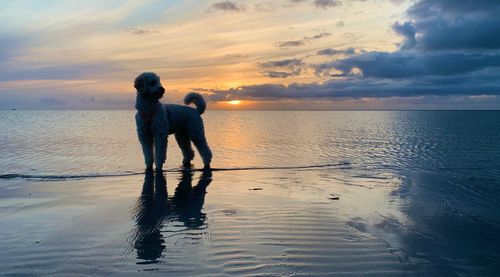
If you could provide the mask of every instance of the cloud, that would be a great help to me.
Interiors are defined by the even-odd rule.
[[[320,8],[325,9],[342,5],[342,1],[340,0],[315,0],[311,3],[317,8]],[[310,1],[308,0],[290,0],[288,1],[294,4]]]
[[[435,95],[440,96],[453,96],[462,95],[466,96],[483,95],[500,95],[500,84],[498,83],[495,71],[486,70],[479,73],[456,76],[451,78],[440,76],[428,76],[412,79],[386,80],[370,78],[366,79],[351,78],[347,78],[343,80],[331,80],[324,83],[311,83],[303,84],[295,83],[288,86],[277,84],[267,84],[247,86],[226,90],[214,90],[207,96],[211,101],[244,100],[252,100],[267,101],[283,99],[340,99],[347,98],[356,99],[369,97],[376,98],[399,97],[411,97]]]
[[[90,106],[94,106],[97,104],[101,106],[132,106],[135,100],[132,98],[116,98],[114,99],[105,97],[105,98],[98,97],[94,96],[89,96],[91,97],[85,97],[80,99],[81,103],[88,104],[92,105]]]
[[[282,71],[265,71],[263,74],[268,77],[273,78],[286,78],[300,75],[302,71],[306,66],[306,65],[302,60],[294,58],[295,59],[290,59],[271,61],[266,62],[262,63],[259,63],[259,66],[263,68],[278,68],[282,70],[284,69],[288,70],[286,72]]]
[[[439,1],[421,0],[412,5],[406,13],[413,19],[402,24],[397,23],[392,27],[398,34],[402,35],[405,39],[401,45],[404,49],[412,48],[424,50],[449,50],[482,49],[500,49],[500,16],[500,1],[491,0],[477,1],[470,0],[458,1],[445,0]]]
[[[307,41],[308,42],[326,37],[330,36],[331,34],[332,33],[325,32],[321,32],[321,33],[313,35],[314,36],[305,36],[300,40],[295,40],[278,42],[276,46],[282,48],[287,47],[295,47],[305,45]]]
[[[285,80],[269,79],[269,83],[289,83],[297,76],[324,82],[299,84],[281,87],[265,86],[240,88],[230,92],[249,98],[256,97],[251,94],[271,89],[270,97],[300,99],[307,97],[321,99],[372,97],[418,97],[422,95],[461,95],[466,99],[488,99],[479,95],[495,96],[500,91],[498,78],[500,49],[500,2],[496,0],[438,0],[418,0],[406,1],[410,7],[403,19],[388,25],[399,37],[398,50],[366,52],[332,47],[341,43],[332,35],[325,35],[318,30],[293,37],[276,38],[276,29],[284,35],[316,26],[327,19],[332,29],[344,19],[350,28],[337,34],[342,41],[352,41],[363,35],[366,19],[353,14],[353,18],[325,18],[335,9],[327,4],[341,1],[324,1],[325,6],[315,6],[315,0],[286,0],[279,3],[286,3],[297,8],[279,12],[279,18],[263,18],[253,11],[269,9],[271,2],[278,10],[281,4],[268,0],[257,0],[243,6],[244,1],[231,1],[215,0],[200,8],[222,13],[252,11],[243,18],[237,14],[229,18],[206,14],[196,19],[181,17],[194,7],[185,1],[176,4],[146,5],[134,4],[115,16],[111,3],[96,9],[85,4],[56,5],[59,16],[52,16],[48,9],[5,9],[5,29],[0,36],[0,93],[21,99],[28,98],[38,105],[41,97],[72,95],[64,99],[70,104],[91,93],[99,91],[104,95],[128,89],[135,73],[144,70],[155,70],[179,90],[187,88],[186,84],[199,82],[198,86],[224,86],[225,78],[242,78],[240,83],[262,82],[262,74],[268,78],[289,78]],[[356,41],[356,47],[383,49],[388,46],[379,41],[384,32]],[[298,57],[303,56],[300,62],[281,65],[285,52]],[[157,26],[163,35],[139,39],[156,31],[144,26]],[[259,57],[269,57],[256,69],[250,63]],[[370,9],[380,1],[355,2]],[[381,17],[392,15],[396,11],[380,10]],[[267,41],[276,42],[276,47],[260,47]],[[218,90],[209,94],[228,96],[227,91]],[[244,24],[236,32],[227,25]],[[29,93],[19,94],[30,81]],[[323,79],[315,77],[305,73],[315,73]],[[247,55],[229,54],[242,51]],[[159,16],[150,17],[150,10]],[[89,19],[94,12],[98,19]],[[303,21],[314,16],[314,21]],[[331,8],[322,12],[316,9]],[[360,19],[355,25],[349,22]],[[236,69],[242,74],[232,74]],[[297,47],[285,51],[285,47]],[[270,99],[264,95],[258,98]],[[251,59],[243,62],[250,55]]]
[[[343,58],[316,64],[305,64],[303,60],[293,59],[274,61],[259,64],[265,68],[269,67],[280,69],[265,72],[266,76],[274,78],[287,78],[306,67],[311,68],[320,77],[335,77],[322,83],[296,83],[288,85],[266,84],[247,86],[226,90],[215,90],[208,96],[211,101],[238,99],[268,101],[283,99],[351,99],[417,98],[422,97],[431,101],[437,97],[447,97],[465,103],[472,101],[484,101],[500,99],[500,81],[497,76],[500,71],[500,28],[500,19],[495,15],[500,13],[500,2],[486,0],[480,3],[467,0],[458,2],[449,0],[435,1],[421,0],[416,2],[408,9],[409,21],[401,23],[397,22],[392,25],[393,30],[404,38],[398,50],[392,52],[374,51],[368,52],[364,51],[358,52],[351,48],[341,50],[328,48],[318,51],[315,55],[324,56],[347,55]]]
[[[331,35],[332,34],[327,32],[323,32],[318,34],[317,34],[310,37],[305,36],[304,39],[305,40],[311,40],[323,38]]]
[[[66,103],[68,102],[62,99],[50,97],[46,97],[48,98],[43,98],[39,101],[42,105],[53,106],[60,106],[68,104]]]
[[[286,47],[295,47],[305,45],[305,42],[302,40],[293,40],[291,41],[285,41],[279,42],[277,43],[277,47],[283,48]]]
[[[270,71],[265,71],[263,74],[268,77],[271,78],[286,78],[295,76],[297,75],[292,72],[288,72]]]
[[[231,59],[246,59],[250,57],[250,55],[246,54],[236,53],[232,53],[230,54],[226,54],[225,57]]]
[[[415,28],[410,22],[406,22],[402,24],[401,25],[398,21],[392,25],[393,30],[398,34],[404,37],[405,38],[404,42],[400,44],[400,48],[404,50],[413,48],[417,44],[416,37],[416,32]]]
[[[295,59],[276,60],[278,61],[270,61],[258,64],[262,67],[284,67],[297,66],[301,66],[305,64],[299,59],[293,58]]]
[[[10,36],[6,35],[4,36],[0,36],[0,62],[9,60],[16,56],[22,54],[27,46],[31,41],[31,39],[24,36],[12,35]]]
[[[345,22],[342,20],[341,20],[337,22],[336,25],[338,27],[344,27],[345,26]]]
[[[262,12],[271,12],[275,11],[275,8],[272,2],[263,2],[259,3],[255,3],[254,5],[254,9],[257,11]]]
[[[390,0],[391,3],[398,6],[404,3],[406,0]]]
[[[0,74],[0,81],[27,80],[65,80],[78,79],[88,77],[101,77],[112,72],[116,72],[123,70],[117,65],[112,62],[91,62],[86,62],[56,65],[48,65],[35,63],[19,64],[14,68],[9,68],[9,65],[0,63],[0,70],[3,74]]]
[[[160,33],[159,31],[155,30],[150,30],[144,29],[133,27],[126,29],[126,31],[136,35],[151,35],[156,33]]]
[[[351,47],[349,48],[348,48],[340,50],[329,48],[317,51],[316,55],[322,56],[326,56],[345,55],[351,55],[355,54],[355,49]]]
[[[500,55],[493,53],[473,52],[449,52],[427,53],[404,52],[398,51],[393,53],[381,52],[368,52],[329,63],[331,67],[341,71],[346,74],[356,68],[360,70],[364,78],[410,78],[429,75],[436,76],[449,76],[471,72],[488,68],[500,67]]]
[[[45,97],[41,97],[38,95],[34,95],[30,92],[16,90],[16,95],[12,95],[12,93],[0,93],[0,109],[10,109],[14,108],[19,109],[131,109],[134,105],[134,99],[128,95],[118,94],[114,95],[90,96],[82,92],[76,92],[71,95],[64,96],[64,95],[57,94],[57,96],[52,96],[50,91],[38,91],[44,93]],[[23,94],[20,99],[19,94]]]
[[[435,83],[437,89],[442,84],[456,81],[457,76],[474,76],[480,72],[489,71],[500,71],[500,45],[496,45],[500,40],[499,28],[491,28],[495,25],[500,27],[500,21],[492,26],[492,21],[498,20],[491,12],[500,10],[500,1],[486,1],[480,5],[474,6],[472,1],[464,1],[459,3],[455,1],[434,1],[422,0],[411,6],[407,13],[411,16],[411,20],[403,23],[396,22],[392,26],[393,30],[403,37],[403,42],[399,44],[400,49],[393,52],[362,52],[339,60],[310,65],[318,76],[347,77],[358,79],[362,82],[370,80],[403,80],[412,85],[418,84],[421,77],[438,78],[443,83]],[[317,52],[317,55],[335,54],[339,52],[325,49]],[[477,82],[476,86],[481,88],[482,84]],[[481,29],[477,26],[490,26]],[[496,81],[493,86],[497,86],[500,82]]]
[[[215,3],[211,6],[214,10],[216,10],[228,12],[238,12],[245,11],[246,9],[246,7],[242,5],[237,5],[235,2],[231,1],[223,1]]]
[[[342,5],[342,2],[339,0],[314,0],[314,2],[313,3],[316,8],[320,8],[327,9],[327,8],[334,7]]]
[[[190,88],[190,90],[200,92],[213,92],[216,90],[214,89],[205,88],[197,87],[193,87],[195,88]]]
[[[433,17],[437,15],[458,17],[462,16],[489,15],[495,15],[498,10],[500,3],[496,0],[483,0],[479,1],[475,0],[463,0],[459,1],[451,0],[442,0],[438,1],[432,0],[419,0],[408,9],[408,14],[416,18],[422,18]]]

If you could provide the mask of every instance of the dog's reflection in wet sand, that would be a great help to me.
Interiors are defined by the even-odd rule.
[[[207,171],[203,172],[196,186],[192,188],[192,181],[193,173],[189,171],[184,171],[173,196],[168,198],[166,179],[161,171],[155,174],[151,172],[146,173],[141,195],[138,199],[133,214],[136,224],[134,229],[131,234],[131,242],[137,253],[137,258],[143,261],[139,263],[157,263],[163,252],[166,246],[162,229],[168,222],[178,222],[190,229],[194,229],[201,228],[204,224],[206,218],[206,214],[202,212],[207,186],[211,183],[212,179],[211,172]]]

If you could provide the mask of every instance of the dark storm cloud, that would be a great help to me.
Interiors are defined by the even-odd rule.
[[[396,32],[404,36],[405,40],[401,46],[411,47],[424,50],[473,49],[500,49],[500,16],[500,1],[496,0],[485,0],[481,1],[467,0],[459,1],[445,0],[437,1],[423,0],[416,3],[409,8],[408,13],[412,20],[401,24],[397,22],[393,27]]]
[[[440,88],[440,84],[455,82],[457,76],[474,75],[485,70],[500,71],[500,19],[495,15],[500,13],[500,1],[486,1],[478,3],[477,1],[433,1],[423,0],[416,3],[409,8],[408,13],[412,20],[401,24],[397,22],[391,26],[395,32],[404,38],[399,50],[394,52],[364,52],[339,60],[310,65],[318,76],[345,77],[349,76],[363,82],[374,80],[395,81],[400,79],[415,87],[421,77],[438,77],[439,83],[434,83],[435,88]],[[500,81],[493,79],[493,87],[498,87]],[[316,54],[337,53],[323,50]],[[477,87],[483,86],[477,78],[471,81],[478,80]],[[469,83],[468,88],[473,91],[473,83]],[[458,88],[452,91],[463,93]],[[426,91],[434,90],[428,86]]]
[[[399,35],[403,36],[404,38],[404,42],[400,44],[400,48],[403,49],[408,49],[412,48],[417,44],[416,37],[416,32],[415,28],[410,22],[406,22],[401,24],[397,21],[396,23],[392,25],[393,30]]]
[[[495,15],[500,5],[500,1],[496,0],[462,0],[458,1],[454,0],[419,0],[408,9],[408,14],[416,18],[426,18],[426,17],[439,15],[446,16],[459,16],[467,14],[472,15],[477,13],[484,14]]]
[[[500,1],[485,1],[475,5],[478,1],[436,1],[422,0],[411,6],[407,13],[412,17],[412,21],[401,23],[397,22],[391,26],[395,32],[404,38],[399,50],[394,52],[367,52],[336,61],[312,65],[318,75],[333,70],[341,71],[340,75],[353,75],[353,70],[359,70],[363,78],[412,78],[422,76],[451,76],[481,70],[487,68],[500,68],[500,48],[500,27],[500,20],[496,15],[500,8]]]
[[[245,11],[246,9],[245,7],[241,5],[237,5],[235,2],[231,1],[223,1],[215,3],[211,6],[214,10],[226,11],[230,11],[235,12]]]
[[[413,23],[413,22],[396,23],[393,28],[397,33],[403,35],[405,39],[401,45],[403,49],[408,49],[413,48],[425,50],[456,50],[479,49],[500,49],[500,17],[496,18],[462,18],[455,20],[446,20],[436,17],[425,21]],[[418,36],[412,34],[412,29]]]
[[[500,66],[500,55],[497,53],[488,53],[478,52],[476,53],[454,52],[422,53],[408,52],[410,53],[397,51],[392,53],[382,52],[368,52],[329,63],[330,66],[345,73],[352,72],[353,68],[358,68],[362,73],[364,78],[409,78],[429,75],[440,76],[450,76],[488,68]]]

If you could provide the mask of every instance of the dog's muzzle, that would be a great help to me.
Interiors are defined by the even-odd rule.
[[[159,99],[162,98],[165,92],[165,90],[162,86],[159,91],[159,93],[155,94],[155,97]]]

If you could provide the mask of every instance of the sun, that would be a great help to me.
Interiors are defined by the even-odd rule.
[[[239,100],[230,100],[232,101],[227,101],[228,104],[234,105],[238,105],[242,102]]]

